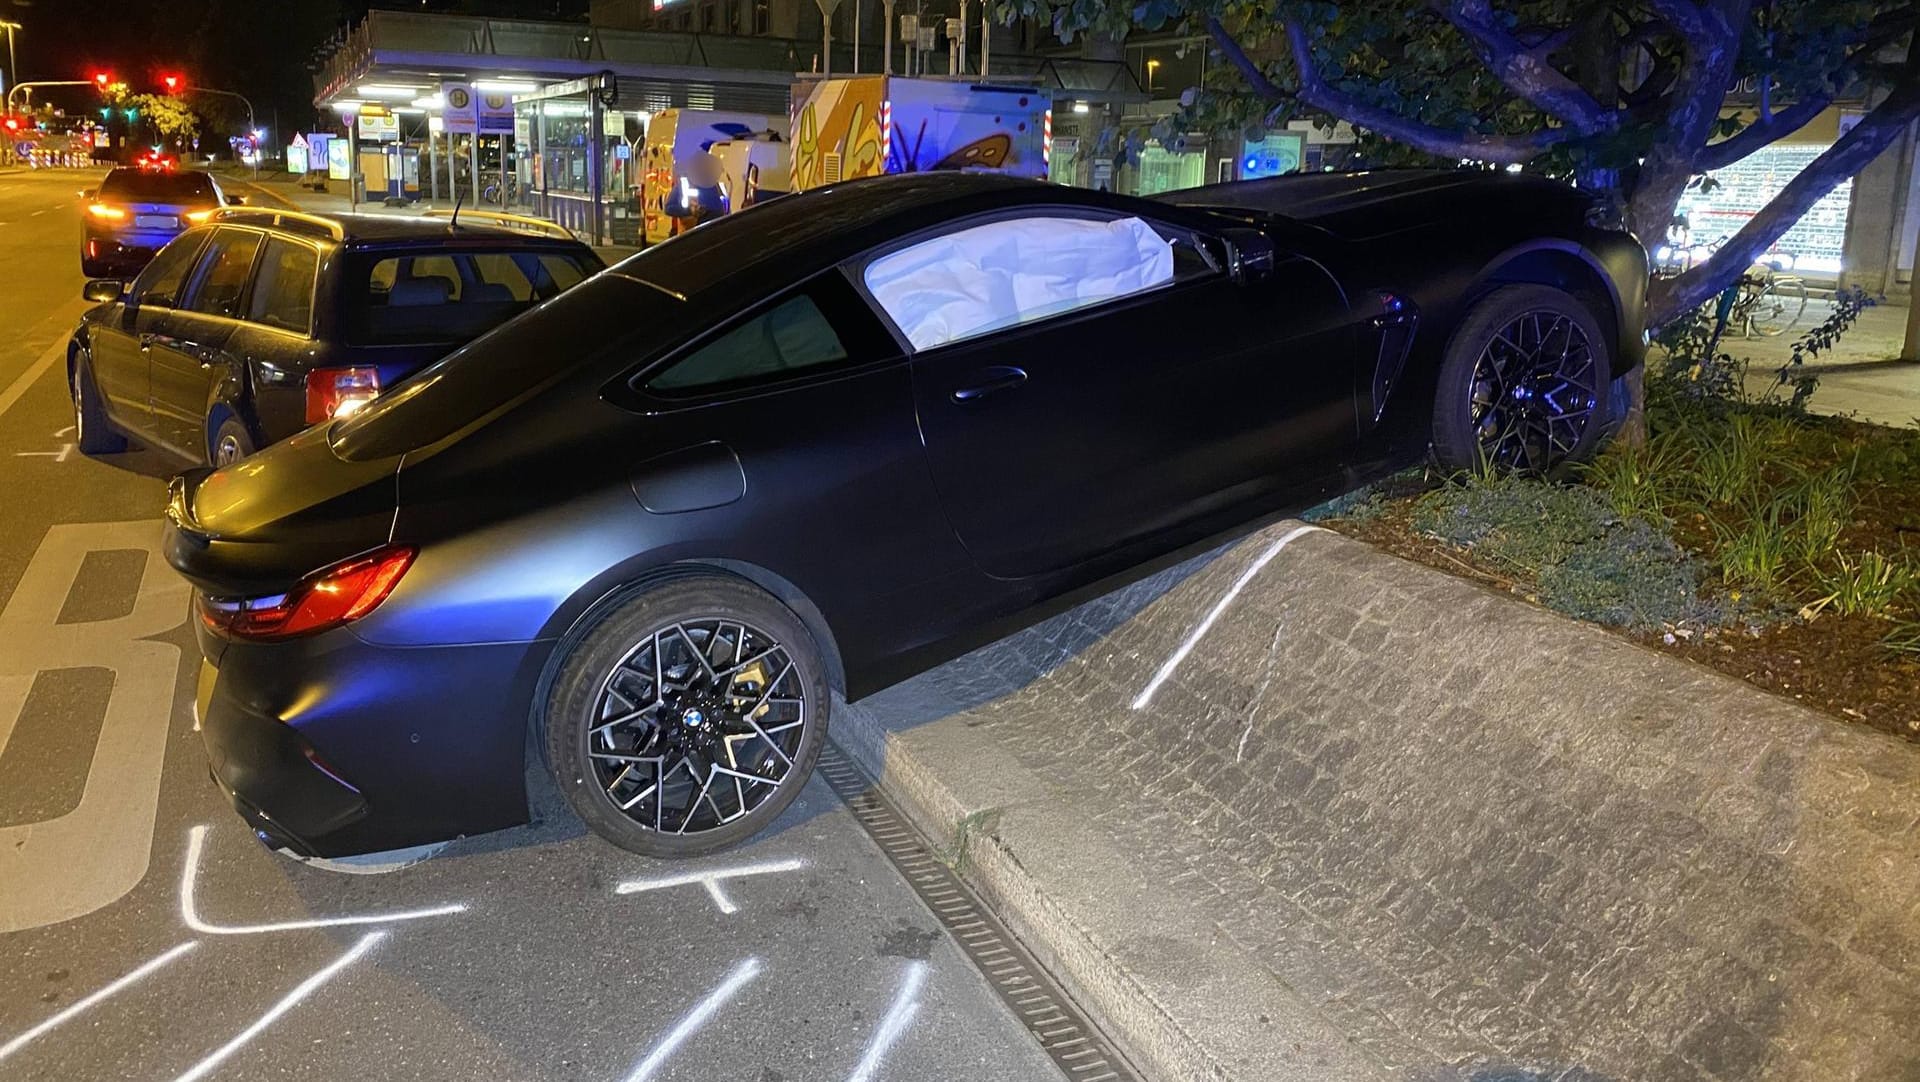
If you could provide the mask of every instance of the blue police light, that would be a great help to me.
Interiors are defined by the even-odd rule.
[[[1258,168],[1260,163],[1258,156],[1250,156],[1245,159],[1244,168],[1250,171]]]

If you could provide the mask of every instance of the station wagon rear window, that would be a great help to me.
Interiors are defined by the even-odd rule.
[[[571,253],[521,249],[492,252],[430,250],[362,258],[347,270],[346,280],[348,341],[356,345],[450,344],[468,341],[535,304],[558,295],[598,269]]]
[[[96,195],[102,201],[162,203],[211,203],[217,201],[214,185],[206,174],[197,172],[163,173],[115,169],[104,179]]]

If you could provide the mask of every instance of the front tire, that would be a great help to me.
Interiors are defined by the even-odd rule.
[[[117,453],[126,450],[129,441],[109,421],[91,372],[90,358],[83,351],[76,359],[70,383],[70,392],[74,407],[76,446],[83,454],[92,455]]]
[[[545,742],[548,762],[561,793],[590,830],[623,849],[655,857],[689,857],[729,848],[759,833],[785,810],[806,783],[824,744],[828,721],[828,687],[818,646],[800,619],[784,605],[742,581],[716,576],[668,579],[629,598],[601,620],[565,655],[546,705]]]
[[[1472,306],[1448,343],[1438,377],[1433,430],[1434,455],[1443,468],[1455,471],[1505,470],[1552,478],[1591,456],[1603,442],[1614,382],[1605,339],[1592,313],[1575,296],[1541,285],[1509,285],[1491,292]]]

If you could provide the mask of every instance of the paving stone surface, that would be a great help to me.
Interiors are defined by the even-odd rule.
[[[957,726],[1037,786],[1004,782],[1014,800],[977,821],[1052,816],[1127,855],[1101,888],[1124,905],[1130,890],[1168,910],[1140,914],[1140,936],[1174,923],[1245,960],[1349,1045],[1322,1077],[1440,1080],[1917,1080],[1920,1068],[1920,751],[1331,533],[1311,532],[1272,552],[1296,523],[1281,523],[1233,546],[1102,597],[857,705],[907,748]],[[1016,892],[1064,910],[1052,927],[1075,929],[1079,920],[1035,866]],[[933,781],[978,765],[946,752],[913,766]]]

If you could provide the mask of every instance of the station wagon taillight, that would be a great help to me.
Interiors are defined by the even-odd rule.
[[[348,415],[377,397],[380,391],[379,371],[372,366],[334,367],[310,370],[305,377],[306,402],[305,419],[309,425]]]
[[[199,596],[197,607],[204,623],[215,632],[234,639],[271,641],[316,633],[353,621],[372,611],[389,596],[413,561],[415,549],[405,546],[389,546],[315,572],[284,594],[264,598],[216,599]]]

